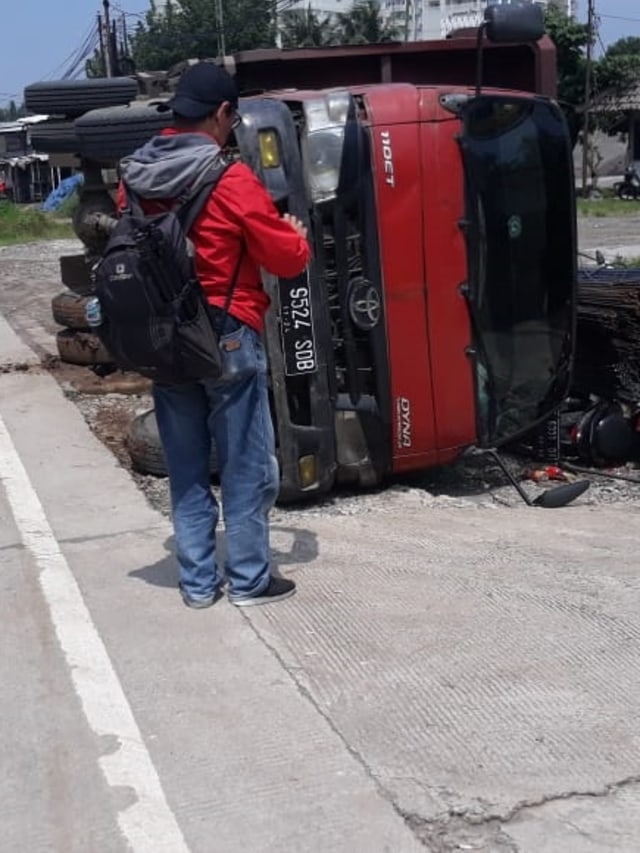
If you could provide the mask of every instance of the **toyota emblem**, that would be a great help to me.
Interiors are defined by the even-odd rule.
[[[357,279],[352,282],[349,290],[348,303],[350,315],[355,325],[365,331],[369,331],[376,327],[380,321],[382,313],[381,299],[377,290],[370,282],[363,279]]]

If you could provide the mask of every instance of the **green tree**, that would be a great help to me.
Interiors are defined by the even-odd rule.
[[[640,80],[640,38],[634,37],[626,37],[615,42],[606,49],[604,56],[594,65],[594,88],[600,92],[608,90],[617,93],[622,92]]]
[[[640,58],[640,37],[631,36],[619,39],[607,48],[605,56],[609,58],[620,56]]]
[[[558,100],[566,114],[575,141],[582,122],[582,109],[585,103],[586,87],[586,52],[589,36],[587,25],[578,22],[555,5],[550,4],[545,11],[546,30],[556,46],[558,79]],[[604,92],[620,93],[640,78],[640,38],[630,37],[618,40],[607,49],[603,57],[592,62],[591,97],[597,99]],[[602,130],[611,131],[620,125],[621,116],[595,112],[595,122]]]
[[[344,13],[336,13],[338,41],[344,44],[376,43],[396,40],[399,36],[398,29],[394,24],[386,22],[382,16],[378,0],[356,0],[351,9]]]
[[[106,71],[104,61],[100,50],[96,49],[93,56],[85,61],[85,73],[87,78],[101,78],[106,76]]]
[[[158,12],[155,3],[151,0],[150,8],[146,15],[145,22],[140,22],[131,38],[131,50],[136,69],[148,71],[166,69],[182,60],[192,57],[198,57],[203,38],[207,38],[207,32],[197,31],[192,40],[188,38],[188,24],[181,7],[177,9],[172,2],[168,2],[162,12]],[[214,31],[212,40],[215,45],[216,34]]]
[[[585,50],[590,39],[587,24],[581,24],[554,4],[550,4],[545,11],[545,25],[547,33],[555,44],[557,56],[558,100],[563,107],[570,111],[584,104],[586,63]]]
[[[10,100],[6,108],[0,108],[0,121],[5,122],[9,122],[14,121],[18,118],[26,116],[27,112],[23,103],[19,107],[14,100]]]
[[[169,2],[162,12],[158,11],[152,1],[144,22],[139,25],[131,40],[133,59],[138,70],[153,70],[166,69],[172,65],[188,58],[208,58],[217,56],[223,38],[225,54],[256,48],[273,46],[273,34],[272,7],[268,2],[257,5],[254,0],[222,0],[224,26],[221,32],[216,10],[217,4],[209,0],[180,0],[180,5]]]
[[[334,44],[336,38],[334,26],[329,15],[321,16],[309,6],[306,10],[300,9],[294,9],[283,12],[280,17],[279,27],[282,40],[282,46],[286,48],[305,47],[318,47]]]
[[[632,87],[640,83],[640,38],[628,37],[619,40],[608,47],[604,55],[594,66],[592,96],[596,104],[595,114],[597,126],[609,134],[617,133],[622,129],[627,129],[628,119],[623,112],[608,110],[600,113],[596,107],[603,100],[613,101]]]

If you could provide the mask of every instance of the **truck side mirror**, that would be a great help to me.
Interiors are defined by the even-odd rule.
[[[531,42],[539,40],[544,35],[544,14],[541,6],[530,2],[486,6],[484,18],[484,27],[489,40],[496,43],[515,42]]]
[[[483,39],[485,32],[489,41],[496,43],[521,42],[533,42],[538,40],[544,35],[544,14],[541,6],[530,2],[518,2],[505,4],[486,6],[484,20],[478,29],[477,48],[476,96],[480,95],[482,85],[483,65]]]

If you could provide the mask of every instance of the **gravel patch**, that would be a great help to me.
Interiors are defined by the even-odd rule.
[[[640,257],[640,203],[628,202],[636,205],[639,213],[623,217],[580,217],[578,221],[578,239],[580,252],[592,253],[598,249],[602,250],[608,260],[612,260],[616,256],[636,258]],[[583,258],[579,258],[580,263],[589,263]]]
[[[340,489],[311,503],[275,507],[272,516],[274,521],[282,523],[309,516],[345,515],[350,516],[375,512],[396,513],[410,507],[447,508],[471,511],[506,507],[526,511],[526,505],[492,459],[485,457],[456,462],[415,475],[392,479],[381,487],[365,491]],[[165,515],[170,515],[168,479],[145,475],[132,470],[125,443],[127,428],[133,418],[151,408],[152,402],[149,394],[110,394],[106,397],[80,394],[68,387],[66,392],[71,396],[92,429],[129,472],[151,505]],[[640,505],[640,470],[630,464],[598,474],[567,474],[570,479],[589,479],[591,488],[579,499],[582,504],[625,503]],[[516,477],[535,465],[530,461],[504,453],[504,459]],[[535,498],[544,487],[524,478],[523,485],[530,497]],[[633,483],[612,477],[635,477],[639,482]],[[214,481],[213,491],[219,498],[219,489]]]

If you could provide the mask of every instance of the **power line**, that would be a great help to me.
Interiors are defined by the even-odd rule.
[[[145,20],[150,10],[146,12],[128,12],[118,4],[111,3],[112,10],[117,14],[129,18],[134,18],[142,20]]]
[[[640,18],[625,17],[621,16],[611,15],[599,13],[599,17],[604,18],[623,21],[631,22],[640,23]]]
[[[74,48],[72,52],[50,72],[42,78],[44,80],[53,79],[54,76],[60,73],[62,68],[65,68],[78,53],[78,48]],[[92,24],[82,37],[81,46],[83,45],[95,27],[95,24]]]
[[[94,24],[90,33],[86,40],[76,52],[71,60],[67,69],[61,79],[66,79],[73,78],[81,64],[83,64],[85,59],[93,54],[95,50],[97,42],[97,24]]]

